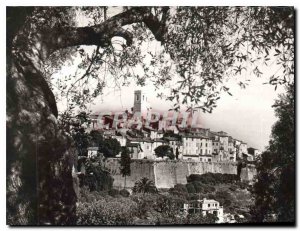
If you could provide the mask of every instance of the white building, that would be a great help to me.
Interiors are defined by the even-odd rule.
[[[140,157],[150,159],[155,159],[154,151],[153,146],[153,140],[152,140],[149,138],[134,138],[128,137],[128,141],[133,144],[139,144],[141,151],[141,153],[139,155]]]
[[[229,153],[228,157],[229,157],[228,161],[230,161],[235,162],[236,160],[236,148],[234,146],[234,139],[230,136],[229,135],[228,142],[228,153]]]
[[[211,155],[212,153],[212,140],[208,137],[203,135],[197,134],[185,134],[187,135],[183,135],[182,140],[183,148],[182,152],[183,156],[192,156]]]
[[[184,204],[184,212],[189,214],[202,213],[204,217],[205,216],[208,214],[212,214],[216,215],[218,219],[217,223],[222,223],[224,222],[223,215],[223,206],[220,206],[219,202],[215,200],[212,200],[204,198],[203,200],[198,200],[187,203]]]
[[[240,153],[244,154],[248,154],[247,143],[243,142],[241,142],[240,147]]]
[[[144,155],[140,146],[139,143],[127,143],[126,147],[128,148],[131,154],[130,153],[131,159],[143,159],[144,157]]]
[[[99,152],[99,147],[89,147],[87,148],[88,152],[88,158],[93,158],[98,156]]]

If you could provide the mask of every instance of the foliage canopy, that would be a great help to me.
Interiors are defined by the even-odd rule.
[[[45,73],[49,79],[49,83],[56,94],[57,99],[67,99],[67,109],[72,111],[76,107],[83,108],[96,97],[102,94],[105,88],[128,86],[132,81],[141,86],[151,83],[155,86],[158,96],[173,102],[173,109],[179,110],[181,105],[210,112],[215,108],[221,93],[226,92],[231,95],[227,80],[236,76],[237,83],[244,88],[247,84],[251,75],[259,77],[263,75],[263,70],[276,63],[277,70],[269,77],[269,83],[273,85],[291,83],[294,73],[294,11],[292,7],[125,7],[121,8],[93,7],[37,7],[27,19],[25,28],[18,41],[23,41],[25,47],[35,32],[40,33],[46,31],[56,36],[69,37],[70,41],[63,44],[50,44],[50,55],[46,60]],[[62,66],[73,62],[77,67],[74,75],[67,76],[57,79],[50,79],[53,73]],[[74,28],[78,28],[88,35],[103,30],[103,34],[88,41],[80,43],[71,39]],[[106,28],[109,24],[114,32],[109,32]],[[90,47],[85,45],[95,45]]]

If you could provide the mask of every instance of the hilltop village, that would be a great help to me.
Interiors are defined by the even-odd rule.
[[[183,118],[179,118],[172,124],[174,118],[165,118],[161,117],[155,121],[153,120],[148,123],[143,123],[139,126],[135,123],[131,123],[133,126],[124,126],[124,118],[118,116],[118,121],[115,120],[114,114],[105,114],[101,116],[101,124],[105,125],[99,129],[96,125],[99,120],[99,115],[95,114],[91,116],[92,122],[91,130],[97,130],[101,132],[104,138],[113,138],[119,141],[121,146],[126,146],[131,152],[131,159],[162,159],[162,157],[157,157],[154,150],[158,147],[164,145],[168,145],[171,151],[178,160],[187,160],[201,162],[235,162],[241,159],[252,161],[259,155],[259,151],[253,147],[248,147],[246,143],[238,139],[234,138],[224,131],[220,131],[216,132],[206,128],[188,126],[184,127],[181,126]],[[150,106],[147,100],[147,96],[142,91],[138,90],[134,92],[134,105],[132,109],[132,113],[125,111],[126,121],[134,120],[134,113],[140,113],[142,116],[149,112]],[[97,154],[97,147],[88,147],[88,157]],[[190,114],[188,119],[192,116]]]
[[[160,192],[160,196],[166,196],[175,200],[179,194],[180,204],[176,211],[180,211],[184,217],[195,215],[205,217],[212,214],[218,219],[211,223],[234,223],[244,218],[248,213],[248,206],[251,202],[251,196],[247,188],[253,181],[256,172],[255,165],[251,163],[260,155],[257,149],[248,147],[246,143],[238,139],[234,138],[224,131],[215,131],[197,126],[193,126],[193,113],[188,113],[187,117],[177,116],[175,120],[173,115],[164,116],[158,115],[158,118],[148,117],[151,108],[147,100],[147,96],[141,91],[134,91],[134,106],[130,112],[95,114],[91,116],[91,125],[86,132],[98,131],[105,140],[117,140],[121,147],[126,147],[129,151],[130,159],[129,163],[130,169],[129,174],[125,175],[122,171],[122,161],[121,154],[110,156],[104,155],[101,151],[104,147],[91,146],[87,148],[87,157],[79,156],[78,170],[77,174],[81,180],[81,184],[87,183],[98,178],[102,180],[110,176],[113,180],[110,186],[117,192],[125,191],[134,197],[136,188],[141,182],[151,183],[156,190]],[[103,176],[89,171],[90,166],[101,166]],[[85,159],[98,161],[96,157],[100,157],[100,163],[85,163]],[[160,156],[157,150],[162,147],[168,147],[162,149]],[[184,120],[186,120],[186,126],[182,125]],[[246,165],[240,164],[246,162]]]

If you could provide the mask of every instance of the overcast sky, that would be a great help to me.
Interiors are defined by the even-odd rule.
[[[276,120],[272,106],[279,92],[283,91],[281,87],[275,91],[273,86],[262,84],[267,80],[264,78],[253,78],[249,85],[245,90],[237,86],[235,82],[230,83],[233,96],[222,94],[216,109],[211,113],[201,113],[200,116],[201,126],[205,128],[209,128],[214,131],[218,131],[222,130],[227,132],[235,138],[240,139],[249,144],[248,145],[262,150],[268,143],[272,125],[273,125]],[[130,87],[125,87],[120,90],[107,90],[103,96],[96,99],[95,104],[91,106],[92,111],[96,112],[107,111],[122,111],[126,109],[130,110],[133,105],[134,95],[134,90],[140,89],[147,93],[149,102],[151,105],[153,111],[158,110],[158,111],[171,109],[171,102],[163,101],[156,97],[156,94],[151,85],[141,88],[132,83]]]

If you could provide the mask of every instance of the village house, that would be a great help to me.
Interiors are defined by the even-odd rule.
[[[234,146],[234,139],[230,136],[229,135],[228,142],[228,149],[229,157],[229,161],[235,162],[236,160],[236,150]]]
[[[248,154],[247,145],[247,143],[243,142],[241,142],[240,147],[240,153],[243,154]]]
[[[203,200],[198,200],[192,201],[183,205],[183,211],[187,214],[191,214],[202,213],[203,216],[206,216],[208,214],[213,214],[218,218],[217,223],[223,223],[223,206],[220,206],[219,202],[215,200],[209,199],[204,198]]]
[[[88,154],[88,158],[94,158],[98,156],[99,154],[99,147],[89,147],[87,148]]]
[[[125,146],[129,149],[130,153],[131,160],[132,159],[143,159],[144,157],[144,155],[141,148],[139,143],[129,143]]]
[[[178,158],[181,159],[182,157],[183,146],[181,140],[182,139],[178,136],[176,137],[172,136],[168,136],[163,138],[168,142],[168,144],[172,149],[175,156],[176,154],[176,150],[178,150],[178,154],[179,154]]]
[[[199,155],[197,156],[203,155],[212,154],[212,140],[209,139],[209,137],[201,135],[202,134],[191,133],[193,134],[186,133],[183,137],[182,135],[183,151],[183,156],[186,155]]]
[[[136,143],[140,145],[141,151],[142,152],[141,156],[143,156],[143,158],[151,159],[155,159],[154,151],[153,146],[154,141],[149,138],[136,138],[128,137],[128,141],[131,143]]]
[[[253,159],[256,159],[260,154],[259,150],[252,147],[250,147],[247,149],[248,153],[249,154],[253,156]]]
[[[177,118],[176,125],[173,124],[174,120],[172,113],[168,113],[166,118],[160,116],[158,121],[152,118],[152,122],[149,122],[140,126],[133,125],[122,129],[121,123],[125,122],[119,121],[118,127],[114,129],[111,126],[114,121],[112,114],[107,113],[101,119],[95,115],[91,116],[93,127],[94,129],[96,120],[111,127],[101,129],[104,139],[113,138],[117,140],[122,147],[127,146],[132,152],[132,158],[137,159],[156,159],[154,150],[161,145],[169,145],[173,151],[174,155],[178,154],[178,159],[199,161],[202,162],[236,162],[237,158],[244,159],[251,161],[255,159],[258,154],[258,150],[253,148],[248,148],[245,142],[235,139],[223,131],[215,132],[207,128],[197,127],[180,127],[179,123],[181,123],[182,118]],[[134,102],[133,113],[147,113],[151,108],[146,96],[144,92],[140,91],[134,91]],[[96,147],[90,147],[89,155],[93,157]],[[126,110],[128,119],[133,119],[133,115]],[[142,120],[145,121],[145,116]]]

